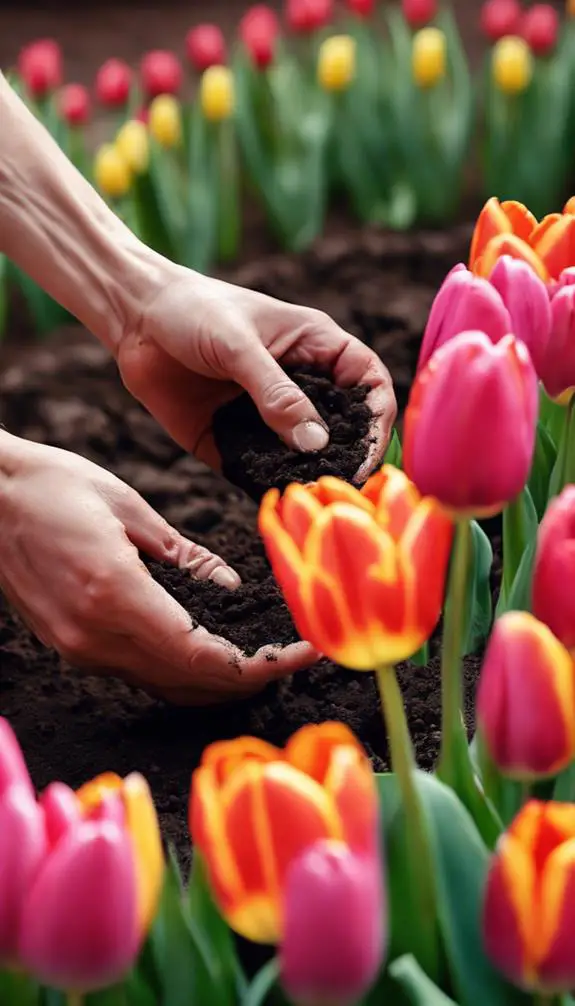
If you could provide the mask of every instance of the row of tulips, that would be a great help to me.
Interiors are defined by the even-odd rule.
[[[266,494],[258,523],[271,564],[301,636],[341,666],[377,675],[392,772],[376,775],[356,738],[339,722],[302,728],[281,751],[258,738],[238,738],[209,746],[192,780],[189,825],[195,854],[189,883],[184,885],[172,856],[165,863],[153,806],[143,778],[106,775],[74,792],[57,782],[37,797],[11,729],[0,720],[0,961],[0,1000],[10,1005],[88,1006],[272,1006],[287,1000],[300,1006],[522,1006],[573,1006],[575,983],[575,491],[573,415],[575,410],[575,312],[571,309],[574,218],[567,208],[538,222],[524,205],[490,199],[477,221],[468,263],[449,274],[431,312],[404,421],[403,446],[395,436],[384,465],[360,490],[332,477]],[[418,772],[395,669],[399,661],[419,662],[443,615],[441,666],[442,732],[435,773]],[[462,661],[466,653],[484,652],[476,704],[476,733],[470,744],[463,720]],[[489,582],[493,556],[482,522],[503,514],[503,577],[494,623]],[[257,975],[245,977],[231,933],[278,949]]]
[[[471,159],[479,155],[484,188],[503,199],[513,194],[542,214],[559,202],[575,149],[575,24],[571,0],[563,26],[553,6],[537,2],[524,10],[517,0],[486,0],[480,22],[490,45],[485,73],[474,83],[451,10],[436,0],[402,0],[377,7],[373,0],[349,0],[336,20],[332,0],[286,0],[284,32],[275,11],[261,3],[246,10],[231,51],[215,24],[198,25],[185,36],[188,74],[174,52],[157,50],[144,55],[137,75],[119,59],[110,59],[99,69],[94,86],[97,103],[111,112],[113,134],[92,159],[86,135],[91,98],[85,86],[63,83],[62,54],[54,41],[42,40],[24,48],[11,80],[74,161],[143,240],[167,256],[201,272],[237,257],[241,243],[244,182],[258,199],[281,246],[293,251],[305,249],[320,234],[331,199],[347,199],[359,221],[401,229],[419,222],[442,226],[458,213]],[[14,280],[24,291],[40,334],[58,325],[62,313],[37,287],[6,262],[0,262],[0,330],[6,313],[7,289]]]

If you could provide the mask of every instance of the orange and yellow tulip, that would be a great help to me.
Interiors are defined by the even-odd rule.
[[[570,990],[575,986],[575,955],[573,951],[573,935],[575,927],[575,805],[531,800],[527,803],[498,843],[489,871],[483,914],[483,925],[486,950],[494,965],[514,983],[529,991],[540,991],[548,994]]]
[[[212,891],[221,912],[233,929],[248,939],[263,943],[280,943],[284,930],[284,889],[289,868],[311,847],[328,839],[343,843],[355,853],[377,860],[378,803],[374,775],[364,750],[349,729],[340,722],[306,726],[294,734],[283,751],[250,736],[213,744],[205,750],[200,766],[193,774],[190,804],[190,829],[193,841],[204,860]]]
[[[562,213],[549,214],[539,222],[523,204],[515,201],[500,202],[495,196],[486,202],[477,220],[470,249],[469,268],[478,275],[488,278],[498,259],[506,255],[526,261],[544,282],[551,283],[559,277],[563,270],[575,265],[575,204],[573,199],[569,200]]]
[[[410,657],[427,640],[438,621],[443,599],[445,577],[452,537],[452,524],[434,499],[422,497],[403,472],[387,464],[360,491],[333,477],[322,477],[315,485],[289,485],[282,497],[278,490],[270,490],[261,502],[259,526],[275,576],[280,585],[300,636],[339,664],[357,670],[372,670]]]

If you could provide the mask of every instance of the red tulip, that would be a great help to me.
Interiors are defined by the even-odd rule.
[[[557,12],[549,3],[538,3],[529,8],[523,16],[521,24],[521,34],[534,53],[539,56],[545,56],[552,52],[556,47],[559,30],[559,16]]]
[[[61,85],[63,76],[62,59],[61,51],[57,42],[51,39],[42,39],[25,46],[21,51],[18,60],[18,71],[28,90],[34,98],[43,98]]]
[[[481,27],[483,34],[493,42],[498,42],[502,37],[518,34],[521,21],[521,8],[518,0],[488,0],[484,3],[481,13]]]
[[[402,0],[402,8],[405,19],[412,28],[417,29],[427,24],[437,16],[438,6],[437,0]]]
[[[198,73],[202,73],[211,66],[225,64],[227,60],[226,44],[222,31],[217,25],[208,23],[191,28],[186,35],[185,42],[186,53],[189,61]]]
[[[254,64],[260,69],[264,69],[272,63],[274,59],[277,38],[280,30],[278,18],[273,10],[265,4],[258,4],[249,8],[241,20],[239,27],[239,35]]]
[[[61,91],[59,95],[59,111],[62,119],[72,127],[77,127],[85,125],[88,121],[90,117],[90,98],[89,93],[86,87],[80,84],[68,84]]]
[[[373,12],[375,5],[375,0],[346,0],[347,7],[356,15],[362,18],[369,18]]]
[[[142,59],[140,66],[142,85],[146,96],[151,99],[161,94],[178,94],[181,88],[183,80],[183,73],[181,65],[177,57],[173,52],[166,50],[154,50],[147,53]]]
[[[99,69],[96,78],[96,92],[98,100],[102,105],[109,107],[121,107],[127,103],[132,85],[133,73],[128,64],[121,60],[114,58],[109,58]]]
[[[296,33],[305,34],[313,32],[323,27],[331,21],[333,14],[333,0],[287,0],[286,11],[286,19],[290,30]]]

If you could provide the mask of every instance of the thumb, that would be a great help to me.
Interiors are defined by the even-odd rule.
[[[258,341],[249,353],[243,354],[233,376],[236,381],[249,393],[265,423],[291,448],[303,452],[315,452],[324,449],[329,441],[328,429],[313,405],[303,392],[289,377],[265,347]]]

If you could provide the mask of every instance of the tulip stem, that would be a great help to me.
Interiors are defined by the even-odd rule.
[[[442,731],[438,773],[442,780],[451,785],[457,771],[459,740],[464,729],[462,717],[463,697],[461,666],[463,633],[465,629],[467,586],[471,556],[472,539],[471,522],[467,519],[461,519],[456,524],[454,544],[450,569],[447,602],[445,607],[441,665],[442,715]]]
[[[419,899],[418,910],[422,913],[419,918],[432,921],[436,916],[436,903],[432,864],[427,837],[427,829],[423,809],[416,786],[416,762],[402,697],[394,667],[384,666],[376,669],[376,677],[387,733],[391,767],[396,776],[402,798],[406,824],[407,853],[412,875],[411,889]],[[434,974],[437,966],[437,945],[434,935],[427,948],[414,951],[422,965],[432,969],[428,974]]]
[[[68,991],[66,998],[66,1002],[67,1006],[83,1006],[84,1002],[84,997],[81,992],[72,991]]]
[[[562,488],[567,485],[575,483],[575,394],[571,398],[567,407],[567,413],[565,421],[565,431]]]

